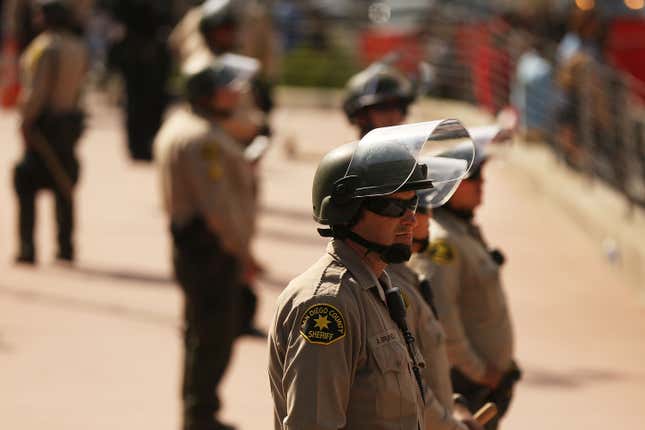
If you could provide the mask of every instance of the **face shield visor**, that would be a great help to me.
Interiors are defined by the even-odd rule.
[[[228,82],[226,86],[236,91],[241,92],[245,91],[248,89],[250,81],[255,78],[260,68],[260,64],[258,60],[251,57],[228,53],[217,57],[216,64],[229,72],[231,76],[230,82]]]
[[[513,136],[513,129],[502,128],[498,125],[490,125],[488,126],[474,127],[467,129],[472,138],[475,148],[475,156],[471,170],[467,176],[468,177],[479,169],[485,161],[491,157],[497,157],[501,156],[507,151]]]
[[[340,187],[349,198],[385,196],[399,191],[428,189],[443,183],[463,178],[471,166],[474,154],[472,142],[467,131],[459,121],[454,119],[448,119],[374,129],[362,138],[358,144],[345,176],[341,181],[345,183]],[[455,148],[460,143],[470,145],[470,151],[466,151],[460,156],[448,160],[432,161],[441,153]]]
[[[508,142],[512,139],[512,130],[502,128],[497,125],[468,128],[468,132],[473,142],[465,141],[460,143],[436,156],[426,157],[420,161],[427,165],[429,170],[439,172],[441,176],[448,178],[455,176],[461,172],[461,160],[470,157],[474,148],[474,156],[472,165],[469,171],[464,173],[460,179],[433,182],[434,187],[430,189],[425,189],[418,192],[419,198],[419,207],[432,209],[442,205],[449,200],[463,179],[469,178],[473,172],[477,171],[488,157],[499,154],[505,150]]]

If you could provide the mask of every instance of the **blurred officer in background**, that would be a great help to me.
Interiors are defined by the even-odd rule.
[[[415,191],[431,186],[426,166],[416,162],[418,153],[434,132],[449,133],[459,128],[456,121],[436,122],[375,129],[357,144],[347,144],[330,151],[321,161],[315,174],[312,193],[314,220],[330,228],[318,230],[325,237],[332,237],[325,255],[303,274],[293,280],[281,295],[271,328],[269,370],[277,429],[297,428],[318,429],[425,429],[425,387],[420,370],[426,365],[415,344],[406,319],[406,310],[398,288],[392,283],[388,272],[390,265],[406,261],[409,257],[417,197]]]
[[[254,1],[208,0],[189,10],[175,27],[169,37],[169,43],[177,62],[181,65],[198,58],[210,58],[243,63],[255,62],[258,71],[252,77],[250,91],[243,94],[234,113],[225,125],[227,131],[243,148],[259,142],[251,151],[257,152],[253,162],[254,172],[254,185],[258,199],[260,186],[257,167],[262,152],[268,147],[270,132],[268,115],[274,105],[266,84],[269,75],[268,68],[272,63],[269,47],[271,38],[271,27],[266,25],[268,13],[265,7]],[[265,335],[253,325],[258,300],[252,285],[244,285],[242,290],[241,334]],[[250,43],[257,40],[263,40],[266,45]],[[232,54],[239,51],[245,55]],[[254,149],[263,147],[259,152]]]
[[[0,38],[1,42],[0,47],[2,60],[0,64],[0,106],[7,108],[14,107],[17,103],[20,91],[18,59],[28,45],[42,28],[32,21],[34,10],[38,5],[38,0],[1,0],[0,5],[1,20],[0,25],[1,33]],[[94,0],[67,0],[66,5],[70,11],[71,17],[68,24],[69,29],[77,32],[82,33],[93,6]]]
[[[265,4],[258,0],[207,0],[203,4],[190,9],[172,31],[169,41],[178,63],[182,64],[196,54],[218,56],[232,53],[236,53],[257,59],[260,63],[260,72],[252,81],[252,106],[240,106],[247,110],[246,115],[251,115],[249,111],[253,107],[259,110],[255,115],[260,123],[268,122],[262,115],[268,115],[274,107],[272,88],[277,66],[277,50],[275,49],[274,32],[269,10]]]
[[[128,151],[133,160],[152,161],[152,144],[160,125],[166,108],[169,102],[169,95],[166,87],[171,70],[171,59],[167,44],[168,34],[172,25],[172,0],[103,0],[105,9],[110,12],[114,19],[123,25],[124,35],[109,48],[108,65],[121,72],[125,85],[126,100],[125,113]]]
[[[16,261],[22,263],[35,263],[36,253],[34,244],[35,198],[40,189],[51,189],[55,195],[58,248],[57,259],[69,262],[74,259],[73,235],[74,223],[73,190],[79,176],[79,165],[75,153],[75,146],[83,131],[84,116],[80,104],[81,91],[88,69],[88,53],[82,40],[73,32],[74,24],[70,10],[65,0],[39,0],[36,10],[37,17],[42,23],[44,30],[27,48],[21,59],[23,90],[20,102],[21,123],[20,127],[26,149],[14,170],[14,184],[19,206],[19,225],[20,247]]]
[[[384,63],[375,63],[350,78],[346,86],[343,104],[343,109],[349,121],[359,129],[361,138],[374,128],[401,124],[405,119],[410,105],[416,97],[415,90],[412,82],[399,72],[396,68]]]
[[[422,371],[428,390],[426,394],[425,419],[426,429],[441,430],[462,429],[466,428],[477,429],[481,428],[472,418],[471,414],[460,404],[454,405],[449,365],[445,349],[445,336],[442,328],[426,299],[428,294],[420,288],[429,288],[427,283],[422,285],[416,273],[403,263],[389,265],[388,269],[393,285],[398,286],[406,300],[408,323],[426,363]],[[376,63],[353,77],[348,81],[343,107],[349,121],[357,127],[362,137],[374,128],[398,125],[405,120],[409,106],[414,100],[416,96],[412,82],[391,66],[380,63]],[[431,200],[419,207],[425,215],[427,233],[427,212],[425,208],[430,205]],[[458,180],[451,182],[453,189],[458,185]],[[424,190],[417,193],[424,196],[430,190]],[[419,248],[416,244],[411,247],[412,251]],[[425,216],[417,214],[416,218]]]
[[[185,346],[183,388],[183,430],[232,429],[214,418],[220,408],[216,390],[228,364],[233,342],[239,330],[239,285],[251,277],[252,263],[250,240],[254,231],[255,204],[252,173],[239,144],[224,131],[224,126],[239,100],[241,87],[246,84],[238,78],[238,71],[227,66],[210,63],[206,66],[197,64],[188,70],[186,93],[190,106],[176,111],[164,123],[155,141],[155,156],[160,169],[162,193],[173,239],[173,260],[175,275],[185,295]]]
[[[465,395],[472,412],[476,410],[489,401],[497,405],[500,414],[485,426],[493,430],[510,405],[514,383],[520,378],[520,372],[514,361],[514,338],[510,314],[500,278],[500,269],[504,262],[504,258],[500,251],[490,249],[479,228],[474,222],[474,212],[482,202],[483,171],[489,152],[488,143],[492,138],[478,138],[475,130],[473,137],[476,147],[472,168],[445,205],[433,211],[433,217],[430,223],[430,245],[426,253],[413,259],[412,265],[425,276],[431,276],[437,311],[446,331],[448,356],[452,367],[451,375],[454,391]],[[465,146],[445,152],[441,156],[454,157],[467,150]],[[424,258],[430,258],[432,265],[418,263]]]

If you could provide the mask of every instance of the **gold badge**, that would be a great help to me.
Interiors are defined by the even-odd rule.
[[[451,245],[446,241],[442,239],[437,240],[432,242],[431,243],[427,251],[432,261],[438,264],[446,264],[450,262],[454,259],[455,254],[453,249]]]
[[[329,345],[345,337],[346,333],[346,328],[344,318],[341,312],[333,306],[325,303],[321,303],[309,307],[305,312],[302,318],[300,328],[300,333],[307,342],[312,344]]]

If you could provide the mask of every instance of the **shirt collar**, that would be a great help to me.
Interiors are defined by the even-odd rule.
[[[434,210],[433,214],[433,218],[442,224],[447,224],[451,230],[456,230],[462,233],[468,233],[468,223],[454,214],[450,211],[444,208],[439,208]]]
[[[334,259],[338,261],[348,269],[356,279],[363,289],[368,289],[378,285],[378,281],[372,270],[366,265],[355,251],[343,241],[338,239],[332,239],[328,245],[327,251]]]

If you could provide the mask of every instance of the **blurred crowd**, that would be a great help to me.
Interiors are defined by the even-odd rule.
[[[281,0],[240,2],[244,22],[237,51],[260,60],[265,93],[274,84],[340,87],[359,69],[393,51],[401,52],[400,65],[409,74],[420,60],[432,66],[432,84],[427,87],[431,96],[454,98],[475,103],[495,114],[511,104],[519,113],[521,130],[528,140],[546,140],[566,163],[574,168],[606,182],[624,194],[631,203],[644,204],[642,169],[645,165],[644,132],[645,68],[640,60],[645,53],[645,22],[643,10],[631,10],[621,2],[535,2],[522,6],[497,6],[475,1],[434,2],[429,6],[416,2],[334,2]],[[123,97],[129,151],[134,159],[150,159],[150,144],[168,103],[178,95],[179,70],[173,49],[169,34],[196,1],[181,0],[120,2],[115,0],[73,0],[78,30],[83,32],[90,51],[92,82],[105,85],[117,71],[124,91],[130,97]],[[2,104],[6,107],[16,104],[19,88],[18,57],[37,32],[30,17],[31,0],[6,0],[2,1]],[[146,100],[147,109],[140,109],[141,100]],[[272,37],[262,37],[269,30]]]

